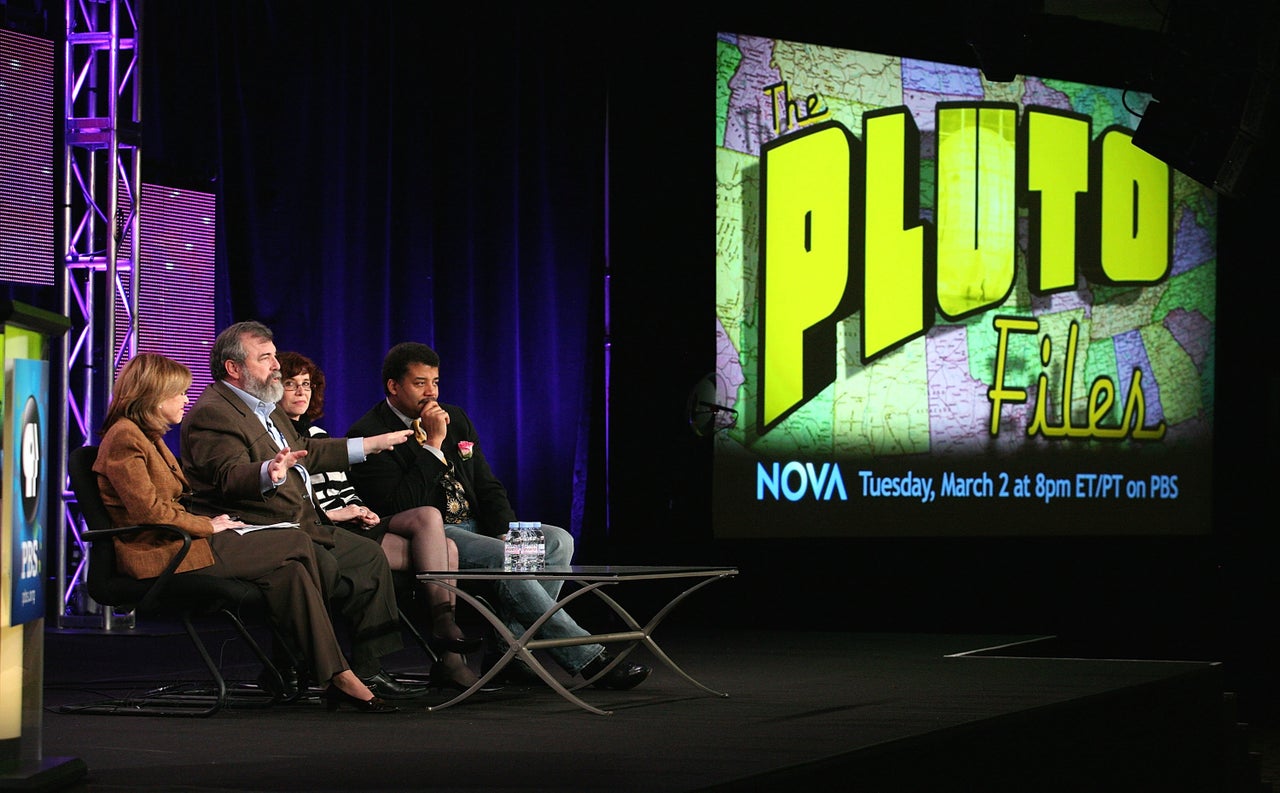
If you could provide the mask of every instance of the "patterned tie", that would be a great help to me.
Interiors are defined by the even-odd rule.
[[[446,469],[442,475],[440,482],[443,493],[444,504],[442,509],[443,519],[446,524],[456,524],[470,518],[472,514],[464,488],[454,474],[452,462],[445,461]],[[416,418],[411,421],[415,438],[421,446],[427,446],[427,434],[422,428],[420,419]]]

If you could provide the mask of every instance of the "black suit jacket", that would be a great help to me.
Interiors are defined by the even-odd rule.
[[[444,494],[439,482],[446,466],[432,453],[411,440],[368,458],[365,462],[352,466],[350,475],[352,483],[363,501],[384,517],[415,507],[434,506],[444,511]],[[449,416],[447,433],[441,449],[466,493],[468,501],[480,532],[495,537],[507,532],[509,522],[516,520],[505,487],[492,472],[480,446],[476,429],[461,407],[440,403]],[[383,399],[348,429],[348,437],[366,437],[407,428],[400,418]],[[472,443],[468,456],[463,455],[459,442]]]

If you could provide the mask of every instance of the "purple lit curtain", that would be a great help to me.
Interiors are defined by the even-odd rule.
[[[604,247],[604,76],[592,51],[599,43],[523,13],[452,12],[440,18],[409,2],[328,7],[292,2],[148,3],[145,172],[216,192],[219,199],[219,325],[255,318],[274,328],[278,348],[308,354],[324,369],[329,384],[321,426],[338,435],[382,396],[380,366],[384,351],[401,340],[423,341],[441,353],[442,400],[463,405],[478,426],[485,453],[510,492],[518,515],[583,531],[587,428],[599,397]]]

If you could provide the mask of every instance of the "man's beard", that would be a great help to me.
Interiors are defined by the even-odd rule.
[[[277,403],[283,398],[284,389],[278,372],[269,373],[266,379],[258,379],[247,370],[244,375],[244,383],[243,390],[267,403]]]

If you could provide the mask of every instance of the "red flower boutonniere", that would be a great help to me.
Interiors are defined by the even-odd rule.
[[[460,455],[463,460],[467,460],[472,457],[473,451],[474,443],[469,441],[458,441],[458,447]]]

